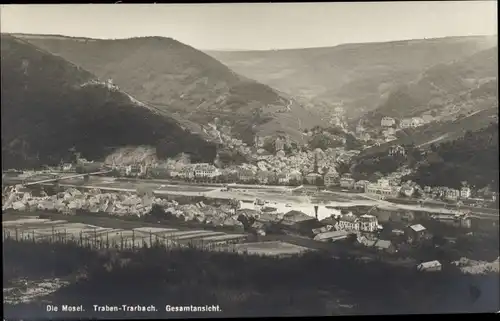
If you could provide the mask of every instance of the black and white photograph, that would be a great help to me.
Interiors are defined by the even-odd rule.
[[[498,100],[498,31],[497,1],[289,2],[128,4],[0,4],[1,58],[2,224],[4,320],[160,319],[478,313],[488,314],[500,311]]]

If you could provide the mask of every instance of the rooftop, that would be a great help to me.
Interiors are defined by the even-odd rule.
[[[315,238],[317,240],[323,240],[332,238],[347,237],[350,233],[346,231],[332,231],[328,232],[322,233],[316,235]]]
[[[437,267],[441,266],[441,263],[439,261],[435,260],[433,261],[424,262],[420,264],[419,263],[419,268],[428,268]]]
[[[314,218],[300,211],[292,210],[285,214],[283,218],[284,220],[297,222],[314,219]]]
[[[413,225],[409,227],[416,232],[418,232],[426,230],[426,229],[423,225],[419,224],[415,224],[417,225]]]
[[[342,216],[341,219],[343,221],[353,222],[357,220],[358,218],[354,215],[352,213],[348,213],[348,214]]]
[[[389,247],[393,244],[390,241],[386,240],[379,240],[375,243],[375,247],[385,249],[391,248]]]

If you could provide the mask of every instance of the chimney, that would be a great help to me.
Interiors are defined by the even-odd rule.
[[[315,214],[316,219],[318,219],[318,205],[316,205],[314,206]]]

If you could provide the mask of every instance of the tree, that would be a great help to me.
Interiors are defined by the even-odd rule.
[[[346,149],[351,150],[357,150],[361,149],[363,145],[351,134],[347,134],[346,137]]]
[[[150,216],[155,219],[159,220],[164,219],[168,219],[172,218],[173,214],[171,213],[166,213],[163,208],[159,205],[154,203],[149,213]]]
[[[237,220],[243,224],[245,232],[246,230],[247,232],[252,230],[252,226],[255,222],[255,218],[253,217],[248,217],[247,215],[241,214],[240,214],[237,219]]]
[[[435,246],[442,246],[446,244],[446,239],[445,239],[440,235],[434,235],[432,238],[432,244]]]
[[[339,162],[337,165],[337,171],[341,174],[350,173],[351,164],[344,162]]]
[[[268,153],[273,154],[276,152],[275,143],[273,139],[267,138],[264,143],[262,148],[268,152]]]

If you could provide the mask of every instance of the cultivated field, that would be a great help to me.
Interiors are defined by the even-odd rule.
[[[128,229],[101,227],[77,222],[73,223],[62,220],[54,220],[31,218],[21,218],[16,220],[3,221],[3,239],[29,240],[35,242],[45,241],[58,242],[75,242],[81,245],[99,249],[114,249],[137,248],[159,244],[175,247],[194,246],[217,250],[226,250],[256,255],[277,256],[284,256],[304,253],[310,249],[282,242],[264,242],[239,244],[247,239],[247,234],[236,234],[205,230],[180,230],[173,228],[149,227],[139,227]]]
[[[285,256],[289,255],[302,254],[308,251],[311,251],[311,249],[279,241],[268,241],[270,242],[265,242],[247,243],[237,244],[234,246],[237,252],[241,253],[268,256]]]

